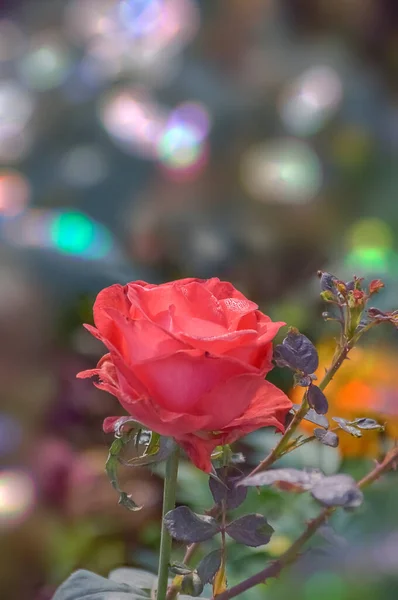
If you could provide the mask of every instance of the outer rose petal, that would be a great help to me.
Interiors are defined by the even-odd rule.
[[[273,426],[283,433],[285,418],[292,405],[291,401],[283,392],[267,381],[263,380],[261,385],[258,381],[256,392],[247,410],[221,430],[213,437],[203,438],[194,434],[184,436],[181,440],[177,440],[197,467],[207,472],[211,471],[211,454],[216,446],[231,443],[249,433],[263,427]]]

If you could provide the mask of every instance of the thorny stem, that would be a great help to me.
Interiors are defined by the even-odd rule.
[[[165,525],[164,518],[167,513],[175,507],[176,489],[178,468],[179,456],[179,451],[177,446],[167,460],[166,465],[166,470],[164,484],[162,520],[159,567],[158,572],[158,582],[156,600],[166,600],[166,596],[168,581],[168,573],[171,550],[172,543],[172,539]]]
[[[282,570],[297,559],[304,545],[316,532],[320,526],[324,524],[337,508],[335,507],[327,507],[322,510],[319,515],[310,521],[302,534],[297,539],[279,559],[273,562],[261,571],[213,598],[212,600],[229,600],[259,584],[264,583],[270,578],[277,577]],[[398,447],[396,446],[389,452],[381,463],[374,468],[371,472],[358,482],[358,487],[363,488],[377,480],[383,474],[391,469],[395,469],[398,461]]]
[[[264,470],[271,466],[275,461],[279,459],[284,452],[288,443],[294,434],[308,411],[307,391],[304,396],[303,401],[299,409],[295,414],[293,419],[275,447],[264,460],[260,462],[258,466],[253,469],[248,476],[252,476],[260,471]],[[352,340],[341,347],[334,360],[330,368],[328,369],[318,387],[323,391],[330,382],[346,358],[349,352],[352,348],[354,344],[354,337]]]

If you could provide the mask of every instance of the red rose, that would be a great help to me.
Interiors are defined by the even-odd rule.
[[[273,426],[283,432],[285,416],[291,407],[291,402],[283,392],[263,378],[272,367],[272,340],[283,323],[274,323],[229,283],[214,278],[207,280],[189,278],[160,285],[154,285],[138,281],[123,286],[115,285],[100,291],[94,306],[94,319],[96,328],[86,325],[87,329],[105,344],[109,351],[99,362],[96,369],[79,373],[78,377],[99,376],[98,387],[115,395],[128,413],[145,426],[165,436],[172,436],[200,469],[209,472],[211,468],[210,455],[217,445],[229,443],[252,431],[265,426]],[[116,418],[108,418],[104,424],[104,430],[111,431]]]

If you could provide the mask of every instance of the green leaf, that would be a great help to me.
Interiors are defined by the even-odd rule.
[[[143,507],[138,506],[129,495],[120,488],[117,473],[117,469],[119,461],[119,455],[125,445],[131,440],[132,435],[131,432],[128,436],[115,439],[111,446],[105,468],[112,485],[119,494],[119,504],[125,506],[128,510],[135,511],[139,510]]]
[[[143,590],[151,590],[155,587],[157,579],[156,575],[143,569],[124,567],[111,571],[109,575],[109,579],[118,583],[123,583],[133,587],[137,587]]]
[[[132,586],[107,579],[85,570],[79,570],[73,574],[59,587],[52,600],[148,600],[150,595],[138,587]]]

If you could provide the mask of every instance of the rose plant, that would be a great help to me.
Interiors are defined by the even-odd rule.
[[[362,488],[373,482],[395,465],[398,455],[397,447],[390,448],[383,460],[359,482],[344,474],[327,477],[319,470],[269,469],[279,458],[306,443],[313,442],[335,447],[339,444],[339,431],[356,437],[364,431],[384,429],[376,420],[363,417],[350,421],[335,416],[332,424],[327,420],[328,403],[324,390],[364,332],[385,321],[395,324],[394,312],[384,314],[373,308],[367,309],[368,300],[384,286],[380,280],[375,280],[366,288],[358,277],[346,283],[327,273],[320,272],[321,296],[331,309],[322,316],[340,327],[340,336],[332,362],[319,384],[314,373],[319,367],[318,353],[310,340],[296,329],[290,328],[282,343],[273,348],[272,342],[284,322],[274,322],[232,285],[215,278],[204,280],[190,278],[159,285],[136,281],[123,286],[114,285],[101,291],[94,305],[94,325],[85,326],[108,350],[95,368],[78,374],[80,378],[95,377],[97,387],[114,395],[127,413],[126,417],[108,417],[103,424],[105,432],[114,434],[106,469],[123,505],[130,510],[139,510],[133,499],[120,488],[116,469],[120,461],[132,467],[166,461],[161,539],[158,575],[129,569],[128,581],[118,571],[107,580],[83,571],[75,573],[57,591],[54,600],[84,600],[152,598],[167,600],[200,596],[206,584],[212,583],[212,599],[225,600],[235,597],[274,576],[297,558],[308,540],[330,517],[338,507],[355,508],[362,503]],[[308,523],[299,537],[279,559],[236,586],[228,588],[226,535],[241,544],[256,547],[269,543],[273,530],[263,515],[249,514],[231,521],[227,519],[229,511],[244,503],[248,488],[271,485],[290,492],[309,492],[323,507],[319,515]],[[197,515],[185,506],[175,507],[178,465],[181,448],[196,466],[207,474],[214,504],[204,515]],[[262,427],[271,427],[279,436],[273,450],[249,472],[242,463],[243,457],[232,452],[231,444],[245,435]],[[302,404],[294,405],[282,391],[264,378],[275,364],[293,372],[295,386],[303,388]],[[194,567],[190,565],[196,546],[212,538],[221,533],[221,544]],[[183,563],[172,563],[170,559],[172,538],[188,545]],[[313,435],[306,438],[295,434],[304,419],[316,424]],[[141,456],[124,460],[132,441],[144,449]]]

